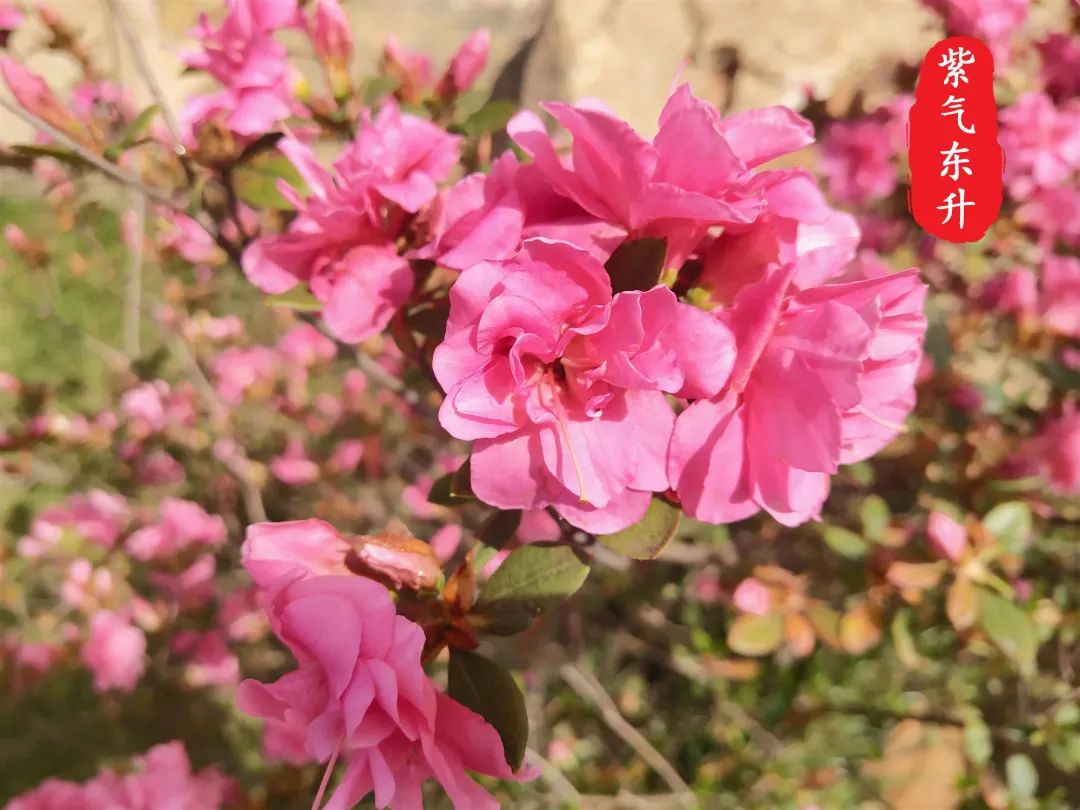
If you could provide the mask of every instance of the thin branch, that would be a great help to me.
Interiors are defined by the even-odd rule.
[[[604,721],[610,729],[632,748],[664,781],[678,797],[683,807],[697,807],[697,803],[690,788],[670,763],[649,742],[646,738],[623,717],[616,704],[596,679],[574,664],[568,663],[561,666],[559,671],[563,679],[578,695],[598,708]]]
[[[131,21],[126,12],[116,0],[105,0],[114,18],[118,21],[120,30],[137,63],[140,72],[161,111],[167,127],[174,142],[175,150],[178,155],[183,155],[187,152],[181,140],[179,124],[170,106],[167,98],[150,64],[145,51],[139,38],[132,27]]]
[[[5,98],[0,98],[0,106],[7,110],[28,124],[45,133],[77,155],[81,159],[112,179],[128,187],[138,191],[149,198],[182,213],[186,213],[185,209],[162,190],[146,185],[140,179],[90,151],[65,133],[37,116]]]
[[[541,777],[551,788],[553,793],[558,796],[560,800],[571,803],[576,806],[582,805],[582,795],[559,769],[534,749],[528,747],[525,758],[541,768]]]

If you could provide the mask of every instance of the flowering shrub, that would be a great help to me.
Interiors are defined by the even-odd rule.
[[[52,224],[5,222],[4,272],[47,301],[57,325],[78,331],[58,299],[81,283],[94,256],[122,268],[123,347],[99,342],[97,391],[71,389],[85,368],[58,378],[17,370],[0,374],[0,472],[13,482],[0,554],[0,677],[11,697],[0,716],[46,731],[9,756],[0,784],[10,809],[63,808],[396,807],[492,808],[554,800],[589,807],[590,793],[656,791],[647,771],[615,768],[620,752],[590,741],[588,704],[664,783],[678,806],[855,806],[890,774],[839,778],[880,742],[887,754],[905,723],[964,732],[942,805],[1065,807],[1080,761],[1071,675],[1078,662],[1075,497],[1080,491],[1080,434],[1075,393],[1080,367],[1080,118],[1076,30],[1052,32],[1034,43],[1017,34],[1027,2],[932,2],[947,30],[986,38],[998,60],[1007,204],[985,240],[969,247],[930,240],[903,212],[908,86],[883,108],[814,121],[782,106],[723,115],[677,81],[648,140],[597,101],[542,104],[548,120],[479,89],[490,42],[484,30],[467,39],[438,76],[427,57],[388,40],[372,79],[357,80],[349,21],[336,0],[227,0],[220,16],[201,18],[182,60],[212,84],[174,113],[163,101],[140,111],[128,90],[104,80],[61,15],[0,2],[0,50],[34,15],[85,75],[69,92],[51,86],[11,52],[0,55],[7,109],[34,128],[34,143],[0,145],[0,163],[30,175]],[[302,41],[323,75],[304,77],[284,41]],[[113,198],[92,183],[103,176],[126,191]],[[680,729],[684,715],[707,718],[701,730]]]

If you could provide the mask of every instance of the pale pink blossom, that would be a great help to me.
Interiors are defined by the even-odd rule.
[[[941,556],[953,562],[959,561],[964,554],[968,546],[967,532],[964,526],[945,512],[935,511],[930,514],[927,527],[927,535],[932,548]]]
[[[1005,157],[1004,180],[1012,196],[1021,200],[1025,199],[1037,189],[1051,189],[1066,183],[1080,167],[1080,101],[1057,107],[1045,93],[1027,92],[1001,111],[1000,141]]]
[[[9,810],[222,810],[234,789],[234,783],[212,767],[193,773],[186,750],[180,740],[156,746],[134,761],[134,767],[123,774],[110,770],[102,771],[90,781],[81,784],[55,779],[48,779],[36,788],[15,798],[4,807]]]
[[[766,615],[771,610],[771,598],[769,590],[761,581],[753,577],[748,577],[740,582],[736,587],[732,595],[733,604],[739,612],[760,616]]]
[[[334,359],[337,354],[336,344],[317,329],[314,325],[303,323],[292,328],[279,339],[276,347],[279,353],[290,362],[302,367],[309,367]]]
[[[100,693],[115,687],[124,691],[131,691],[142,676],[145,668],[146,639],[143,631],[118,614],[107,610],[102,610],[91,616],[88,636],[82,647],[81,660],[93,672],[95,689]]]
[[[158,508],[158,520],[154,523],[139,529],[132,533],[125,542],[125,548],[134,558],[144,561],[173,557],[192,547],[200,546],[215,548],[223,544],[226,538],[226,528],[222,517],[207,513],[198,503],[170,497],[163,500]]]
[[[943,16],[946,29],[950,35],[972,36],[985,41],[989,46],[997,63],[1002,66],[1007,65],[1011,57],[1011,41],[1016,32],[1023,29],[1031,0],[922,0],[924,5],[936,11]]]
[[[318,479],[320,472],[318,464],[308,457],[302,440],[293,438],[287,442],[285,450],[271,459],[269,467],[272,475],[280,481],[290,486],[302,486],[312,483]]]
[[[436,531],[429,540],[432,550],[438,560],[444,563],[450,560],[455,554],[460,546],[463,536],[462,527],[457,524],[447,524]]]
[[[156,589],[160,592],[181,611],[203,607],[213,600],[215,589],[216,558],[211,554],[205,553],[198,556],[189,566],[179,573],[164,571],[151,571],[150,580]]]
[[[889,196],[897,187],[897,169],[893,159],[897,150],[888,135],[889,123],[870,117],[854,121],[837,121],[829,126],[822,139],[819,165],[833,197],[841,203],[860,205]]]
[[[1047,421],[1036,437],[1029,441],[1026,454],[1041,470],[1053,491],[1062,495],[1075,495],[1080,492],[1080,412],[1074,403],[1065,403],[1060,415]]]
[[[255,390],[267,392],[276,378],[279,367],[280,358],[274,350],[264,346],[230,347],[215,357],[211,364],[211,370],[216,390],[223,401],[227,404],[237,404],[243,400],[244,396]]]
[[[1074,34],[1062,33],[1051,33],[1036,44],[1042,60],[1041,73],[1043,88],[1052,98],[1063,101],[1080,95],[1080,38]]]
[[[298,573],[311,575],[322,574],[348,574],[344,559],[352,547],[333,527],[321,520],[310,519],[275,523],[260,523],[249,526],[241,551],[244,566],[260,589],[268,591]]]
[[[40,557],[58,544],[62,537],[65,529],[69,528],[75,535],[105,548],[114,546],[130,520],[130,510],[126,502],[121,496],[96,489],[83,494],[71,495],[64,504],[49,506],[42,510],[32,522],[30,533],[19,541],[18,550],[21,555],[33,558]]]
[[[653,492],[668,489],[664,460],[674,415],[664,393],[697,398],[715,393],[726,380],[734,350],[730,331],[711,315],[680,303],[667,287],[614,294],[605,268],[586,252],[566,243],[536,239],[527,241],[520,254],[509,262],[477,264],[464,272],[451,290],[451,309],[445,340],[435,351],[433,369],[447,395],[440,410],[440,423],[455,437],[473,442],[471,473],[473,490],[481,500],[504,509],[534,509],[552,505],[571,522],[592,531],[615,531],[641,518]]]
[[[1045,259],[1042,270],[1040,302],[1039,306],[1041,319],[1052,330],[1060,334],[1080,339],[1080,259],[1070,256],[1050,255]]]

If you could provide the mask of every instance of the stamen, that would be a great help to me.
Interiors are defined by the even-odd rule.
[[[561,402],[558,392],[557,384],[554,380],[554,373],[551,371],[550,388],[552,399],[551,405],[557,419],[566,446],[568,450],[579,488],[579,503],[586,506],[589,502],[586,493],[585,479],[575,454],[568,430],[568,418]]]
[[[860,405],[855,410],[878,424],[901,433],[906,432],[906,425],[894,423],[877,416]]]
[[[312,810],[319,810],[329,784],[330,779],[339,756],[344,739],[344,736],[339,742],[327,765],[317,793],[312,806]]]

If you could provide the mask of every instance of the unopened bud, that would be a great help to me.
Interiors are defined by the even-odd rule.
[[[407,588],[415,591],[434,590],[442,572],[440,564],[428,544],[408,534],[388,531],[376,534],[356,537],[357,547],[346,555],[345,564],[354,573],[380,581],[394,588]]]

